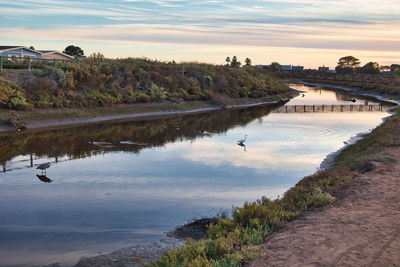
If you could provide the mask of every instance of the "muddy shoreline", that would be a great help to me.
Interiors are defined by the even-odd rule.
[[[194,240],[198,240],[206,235],[207,231],[207,225],[213,223],[215,224],[218,220],[217,216],[212,218],[202,218],[181,226],[179,226],[165,234],[166,236],[154,242],[147,244],[138,244],[120,249],[111,253],[94,256],[82,257],[74,266],[79,267],[106,266],[115,266],[136,267],[143,266],[143,264],[148,264],[162,257],[162,255],[170,249],[178,249],[185,244],[187,239],[190,238]],[[43,266],[52,267],[56,267],[61,266],[57,263]]]
[[[24,128],[29,129],[41,129],[62,127],[103,122],[121,120],[144,119],[154,119],[162,117],[167,117],[179,115],[187,115],[205,113],[225,109],[235,109],[246,108],[265,105],[272,105],[286,102],[291,98],[284,98],[273,101],[262,101],[251,103],[216,106],[211,105],[206,107],[189,109],[187,110],[158,111],[153,112],[127,113],[115,115],[108,115],[89,118],[73,118],[73,117],[60,120],[31,121],[24,122]],[[12,132],[18,129],[9,125],[0,125],[0,132]]]

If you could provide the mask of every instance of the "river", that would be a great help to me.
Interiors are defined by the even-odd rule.
[[[56,262],[67,266],[77,262],[80,257],[110,252],[119,248],[137,243],[147,243],[159,239],[168,231],[194,218],[214,215],[223,210],[230,212],[232,205],[240,206],[246,201],[253,201],[263,196],[274,199],[282,195],[303,177],[316,171],[323,160],[327,155],[341,148],[347,140],[359,133],[368,131],[376,127],[388,113],[376,110],[369,111],[367,107],[379,103],[370,99],[352,96],[345,92],[292,84],[293,88],[305,92],[287,102],[290,113],[276,106],[261,106],[243,109],[214,111],[209,113],[143,121],[139,120],[101,123],[50,130],[39,130],[0,134],[0,162],[3,166],[3,171],[0,175],[0,266],[32,266]],[[313,112],[303,112],[301,105],[350,105],[365,105],[364,110],[343,111],[326,109]],[[35,167],[44,162],[51,162],[52,166],[44,174]],[[237,140],[242,139],[246,135],[245,147],[237,145]],[[294,105],[299,105],[295,112],[291,111]]]

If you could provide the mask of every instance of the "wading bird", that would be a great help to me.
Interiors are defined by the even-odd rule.
[[[237,143],[238,145],[242,144],[246,141],[247,135],[247,133],[244,137],[244,139],[238,140]]]
[[[43,175],[43,172],[46,173],[46,169],[50,167],[51,165],[51,163],[49,162],[41,164],[35,169],[40,169],[42,172]]]

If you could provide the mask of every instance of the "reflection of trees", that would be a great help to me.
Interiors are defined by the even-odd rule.
[[[335,91],[336,99],[339,100],[345,101],[354,97],[353,95],[348,93],[345,91]]]
[[[362,97],[352,94],[346,91],[340,90],[335,90],[335,94],[338,101],[339,100],[346,101],[355,98],[364,100],[364,101],[366,104],[366,106],[369,102],[370,101],[374,103],[388,104],[384,102],[383,102],[373,98],[373,97],[362,96]]]
[[[266,115],[270,112],[271,108],[264,106],[246,109],[228,110],[222,110],[196,115],[178,116],[174,118],[163,118],[147,121],[136,121],[114,122],[81,126],[44,131],[29,131],[9,134],[0,136],[0,163],[4,165],[8,161],[19,155],[26,155],[33,154],[37,157],[63,157],[67,156],[70,159],[76,159],[88,157],[112,151],[125,151],[134,153],[138,153],[145,148],[162,146],[167,143],[183,139],[193,139],[202,135],[200,131],[205,131],[211,134],[216,134],[223,133],[234,126],[247,124],[253,120]],[[110,142],[113,146],[96,146],[88,142],[91,140],[98,142]],[[118,141],[131,141],[131,144],[118,144]]]

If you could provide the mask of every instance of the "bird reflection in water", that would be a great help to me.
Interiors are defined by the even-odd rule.
[[[49,178],[45,175],[41,175],[37,174],[36,176],[37,176],[39,180],[45,183],[51,183],[53,180]]]
[[[247,151],[247,149],[244,143],[246,140],[248,135],[247,134],[243,137],[245,138],[237,141],[237,145],[241,146],[242,148],[243,146],[244,151]]]
[[[243,150],[246,151],[247,151],[247,148],[245,144],[243,143],[239,143],[236,145],[243,147]]]

